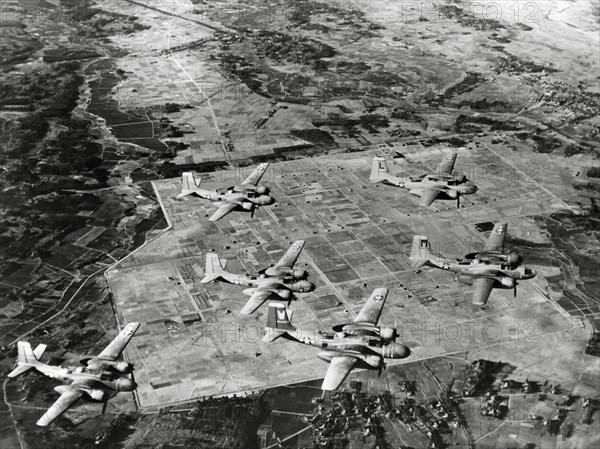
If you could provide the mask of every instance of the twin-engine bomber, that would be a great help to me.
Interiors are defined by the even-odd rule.
[[[372,163],[372,168],[370,178],[370,182],[375,183],[380,182],[392,185],[397,187],[409,189],[410,193],[420,197],[422,206],[430,206],[436,198],[445,199],[456,199],[458,208],[460,205],[460,196],[463,194],[471,194],[477,192],[477,187],[468,181],[464,175],[460,176],[452,175],[457,154],[453,153],[452,155],[444,159],[433,174],[427,174],[414,179],[409,176],[408,180],[390,174],[388,168],[385,158],[381,157],[374,157]]]
[[[37,426],[47,426],[68,409],[71,405],[85,394],[98,401],[106,401],[110,392],[131,391],[135,390],[137,386],[134,381],[123,376],[132,372],[133,366],[126,362],[116,362],[119,356],[141,324],[133,322],[128,324],[110,344],[97,356],[85,356],[78,358],[83,366],[73,367],[52,366],[39,361],[47,346],[43,344],[39,345],[33,350],[28,342],[18,341],[18,356],[17,367],[7,376],[11,378],[16,377],[33,368],[45,375],[69,384],[55,387],[55,391],[61,394],[58,399],[37,422]]]
[[[516,298],[518,280],[532,279],[537,275],[536,271],[532,268],[521,266],[522,257],[515,253],[504,251],[504,242],[508,223],[498,223],[494,227],[482,252],[467,254],[463,259],[453,260],[440,257],[432,254],[428,240],[426,236],[414,236],[410,258],[412,267],[416,268],[427,265],[454,272],[458,281],[474,286],[472,302],[475,305],[485,305],[493,288],[513,289]]]
[[[242,292],[251,296],[241,311],[241,314],[251,314],[269,299],[291,301],[294,293],[303,293],[315,290],[315,285],[307,280],[308,274],[305,270],[293,268],[305,244],[305,240],[298,240],[293,244],[279,261],[273,266],[259,271],[257,275],[239,275],[226,272],[222,263],[217,254],[208,252],[206,261],[205,276],[201,282],[205,283],[219,281],[250,287]]]
[[[267,318],[265,341],[273,341],[280,337],[290,339],[308,345],[319,347],[324,350],[317,354],[319,358],[330,363],[321,388],[325,391],[336,390],[354,368],[377,369],[380,375],[385,366],[385,359],[402,359],[408,357],[411,353],[409,348],[401,344],[396,344],[397,333],[395,328],[391,328],[376,326],[389,291],[385,288],[376,288],[352,323],[342,324],[333,327],[331,333],[314,333],[310,335],[295,328],[291,323],[291,311],[282,304],[275,303],[269,304],[269,310]]]
[[[212,201],[214,205],[218,206],[217,211],[208,219],[211,221],[217,221],[234,210],[245,211],[250,212],[253,218],[255,209],[260,206],[273,204],[275,200],[269,193],[269,188],[263,185],[257,185],[270,164],[264,163],[258,166],[247,179],[246,179],[239,185],[213,191],[200,188],[200,181],[195,179],[194,174],[189,172],[182,173],[182,186],[181,193],[177,195],[177,199],[183,198],[189,195],[194,195]]]

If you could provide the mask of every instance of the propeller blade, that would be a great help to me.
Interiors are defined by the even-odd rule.
[[[458,194],[457,197],[457,208],[460,208],[460,196],[462,195]]]
[[[513,292],[515,299],[517,295],[517,284],[516,281],[514,287]]]
[[[251,210],[251,218],[255,217],[254,216],[254,213],[256,208],[253,206]]]
[[[379,367],[378,373],[378,377],[380,377],[383,370],[387,371],[387,368],[384,360],[382,356],[381,361]]]
[[[101,414],[105,414],[107,407],[108,401],[106,400],[104,400],[103,403],[102,411]]]

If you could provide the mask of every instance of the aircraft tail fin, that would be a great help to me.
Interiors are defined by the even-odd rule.
[[[287,308],[282,303],[270,303],[269,305],[266,324],[265,326],[266,334],[263,338],[263,341],[267,342],[271,342],[289,332],[293,332],[297,329],[291,324],[292,310]]]
[[[32,349],[30,344],[26,342],[20,341],[17,343],[18,349],[18,354],[17,367],[7,375],[11,378],[19,376],[40,363],[36,357],[36,355]],[[41,345],[36,348],[36,350],[40,355],[44,352],[46,345]],[[43,349],[39,350],[41,346]]]
[[[222,264],[221,260],[219,258],[218,254],[214,253],[207,253],[206,263],[205,270],[205,277],[201,281],[202,283],[206,283],[214,281],[222,277],[222,275],[226,274],[224,268],[226,264]]]
[[[182,198],[191,194],[199,190],[198,188],[200,184],[201,180],[196,180],[193,173],[189,172],[184,172],[182,175],[182,182],[181,193],[175,198]]]
[[[385,158],[376,156],[377,157],[373,157],[372,163],[372,167],[370,177],[370,181],[374,183],[379,182],[385,179],[389,174],[388,168],[387,166],[387,162]]]
[[[426,264],[433,256],[431,252],[427,236],[423,236],[417,235],[413,237],[413,240],[410,257],[411,267],[414,268],[418,268]]]

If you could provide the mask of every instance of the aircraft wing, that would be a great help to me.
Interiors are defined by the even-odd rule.
[[[504,251],[504,244],[507,228],[507,223],[497,223],[494,227],[484,247],[484,251]]]
[[[83,396],[84,392],[78,389],[69,387],[62,387],[65,388],[63,393],[37,422],[37,426],[47,426],[66,411],[73,403]]]
[[[262,290],[256,289],[247,302],[243,308],[240,313],[243,314],[251,314],[259,308],[263,303],[269,299],[273,293],[272,291],[268,290]]]
[[[140,323],[136,322],[132,322],[125,326],[115,339],[97,356],[100,359],[116,360],[124,349],[140,326]]]
[[[305,244],[305,240],[298,240],[292,244],[292,245],[282,257],[275,265],[275,267],[287,267],[292,268],[297,260]]]
[[[229,213],[235,209],[238,205],[237,203],[227,203],[222,205],[217,209],[217,210],[209,219],[209,221],[216,221],[222,218]]]
[[[242,185],[252,185],[256,186],[269,166],[269,163],[262,163],[251,173],[249,177],[245,179],[242,183]]]
[[[437,197],[440,191],[441,190],[435,189],[424,189],[420,191],[421,205],[426,206],[430,206],[433,202]]]
[[[458,154],[454,153],[452,155],[447,157],[441,162],[436,171],[436,173],[440,173],[451,174],[453,170],[457,155]]]
[[[472,303],[475,305],[485,305],[488,300],[492,290],[494,282],[495,282],[493,278],[485,277],[482,277],[474,279],[473,284],[473,292]]]
[[[376,288],[373,292],[360,311],[354,320],[355,322],[376,324],[380,316],[381,312],[389,291],[387,288]]]
[[[356,358],[346,355],[339,355],[332,358],[322,385],[322,390],[332,391],[338,388],[352,370],[357,360]]]

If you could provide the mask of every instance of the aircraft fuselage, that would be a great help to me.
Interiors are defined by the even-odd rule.
[[[117,391],[133,391],[135,388],[135,383],[128,378],[120,376],[108,371],[88,370],[82,367],[73,368],[69,367],[53,366],[41,364],[36,364],[34,367],[40,372],[45,375],[52,378],[67,384],[72,384],[77,381],[82,380],[93,380],[100,389],[105,389]],[[84,391],[88,388],[82,388]]]
[[[455,198],[459,194],[468,194],[475,193],[477,190],[476,186],[470,183],[462,182],[452,175],[440,174],[433,175],[426,175],[420,179],[411,179],[405,180],[402,178],[394,177],[390,177],[384,181],[387,182],[398,187],[410,190],[437,190],[444,191],[450,197]]]
[[[366,332],[362,335],[354,334],[348,334],[343,332],[329,333],[320,333],[316,332],[310,335],[299,331],[288,331],[287,333],[290,337],[299,342],[306,345],[318,347],[325,350],[318,355],[321,359],[328,361],[337,355],[346,353],[353,356],[357,354],[361,354],[361,358],[374,355],[380,358],[397,359],[407,358],[410,354],[409,348],[403,345],[388,341],[376,335]]]
[[[524,266],[518,266],[500,263],[495,263],[488,261],[483,261],[478,259],[472,260],[461,260],[457,262],[439,258],[432,258],[427,263],[438,268],[454,272],[458,275],[458,280],[465,283],[470,283],[467,279],[482,277],[492,278],[498,281],[504,287],[513,289],[515,280],[522,280],[534,278],[537,274],[534,269]]]
[[[273,204],[275,200],[272,196],[259,194],[254,190],[250,190],[243,192],[238,192],[230,190],[226,191],[214,191],[197,188],[193,192],[192,194],[204,199],[217,202],[228,203],[250,203],[261,206]]]
[[[240,275],[227,273],[225,274],[221,274],[221,278],[232,284],[256,288],[266,288],[271,287],[276,290],[280,288],[296,292],[303,293],[312,291],[315,289],[315,285],[309,281],[303,280],[295,281],[294,276],[280,277],[273,277],[262,275],[255,276],[249,275]]]

